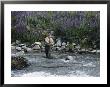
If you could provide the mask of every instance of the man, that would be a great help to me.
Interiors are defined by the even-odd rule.
[[[51,58],[51,55],[50,50],[51,52],[51,47],[54,43],[53,39],[52,38],[51,34],[47,35],[46,34],[45,43],[45,50],[46,56],[47,58]]]

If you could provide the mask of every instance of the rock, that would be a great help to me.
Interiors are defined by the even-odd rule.
[[[73,43],[71,44],[74,46],[77,44]]]
[[[39,45],[36,45],[31,49],[36,50],[40,50],[41,49]]]
[[[30,48],[28,48],[27,47],[26,52],[31,52],[33,50]]]
[[[66,46],[66,43],[64,42],[63,41],[62,46]]]
[[[45,47],[43,45],[41,48],[42,53],[43,52],[45,52]]]
[[[61,46],[61,52],[65,52],[66,51],[66,47],[65,46]]]
[[[95,51],[97,50],[94,50],[90,52],[94,53],[97,52]]]
[[[100,53],[100,50],[94,50],[92,51],[89,52],[96,53]]]
[[[69,58],[65,58],[65,60],[71,60]]]
[[[52,47],[52,51],[56,51],[56,47]]]
[[[17,46],[11,46],[11,53],[16,53],[17,52],[16,47]]]
[[[61,48],[62,50],[66,48],[65,46],[61,46]]]
[[[17,70],[22,69],[25,67],[27,67],[29,65],[27,60],[23,57],[17,56],[19,57],[12,56],[11,59],[11,68],[12,70],[16,70],[17,68]]]
[[[26,49],[28,48],[24,45],[25,46],[20,47],[25,50]]]
[[[11,50],[15,50],[16,48],[16,46],[11,46]]]
[[[16,44],[16,42],[12,42],[12,44],[10,45],[15,46]]]
[[[16,40],[16,43],[17,45],[21,43],[20,42],[19,40]]]
[[[56,46],[61,46],[61,42],[60,38],[58,38],[56,44]]]
[[[73,56],[68,56],[64,59],[62,60],[65,62],[70,62],[74,59]]]
[[[67,47],[66,46],[65,51],[68,52],[69,48]]]
[[[18,52],[14,55],[19,56],[23,56],[24,55],[24,51],[19,51],[21,52]]]
[[[78,46],[76,46],[76,49],[80,49],[81,48],[78,44]]]
[[[86,49],[82,49],[80,50],[84,52],[85,50]]]
[[[41,46],[41,42],[36,42],[33,44]]]
[[[23,44],[19,44],[18,46],[20,47],[25,46],[27,45]]]
[[[71,56],[67,56],[68,61],[69,60],[73,60],[73,57]]]
[[[16,47],[17,52],[18,51],[21,51],[22,50],[21,47]]]
[[[97,53],[100,53],[100,50],[97,50]]]
[[[94,49],[90,48],[87,50],[91,51]]]
[[[60,51],[61,49],[61,47],[56,47],[56,51]]]

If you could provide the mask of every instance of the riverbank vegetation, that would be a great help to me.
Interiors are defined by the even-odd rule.
[[[90,48],[95,49],[100,49],[100,12],[96,11],[32,11],[12,11],[11,14],[11,36],[12,42],[16,42],[16,40],[18,40],[22,43],[25,43],[32,44],[35,42],[43,42],[46,33],[51,33],[53,36],[55,42],[57,43],[57,39],[60,38],[62,44],[64,41],[67,45],[68,42],[70,46],[74,43],[82,48],[86,48],[86,49]]]

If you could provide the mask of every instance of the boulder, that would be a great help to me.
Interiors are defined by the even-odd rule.
[[[11,49],[14,50],[16,49],[16,46],[11,46]]]
[[[39,45],[36,45],[31,49],[36,50],[40,50],[41,49]]]
[[[90,48],[87,50],[91,51],[94,49]]]
[[[58,38],[56,44],[56,46],[61,46],[61,40],[62,39]]]
[[[25,50],[26,49],[28,48],[24,45],[25,46],[20,47]]]
[[[67,56],[67,59],[72,60],[73,60],[73,56]]]
[[[68,56],[65,58],[61,60],[64,62],[71,62],[73,60],[73,56]]]
[[[25,51],[27,52],[31,52],[33,50],[30,48],[26,48]]]
[[[62,46],[66,46],[66,43],[64,42],[63,41]]]
[[[11,53],[15,53],[19,51],[16,50],[16,46],[11,46]]]
[[[42,53],[43,52],[45,52],[45,47],[43,45],[41,48]]]
[[[24,55],[24,51],[18,51],[20,52],[16,52],[15,56],[23,56]]]
[[[80,45],[78,45],[74,48],[79,49],[81,48]]]
[[[21,43],[20,42],[19,40],[16,40],[16,43],[17,45]]]
[[[16,47],[17,52],[18,51],[21,51],[22,50],[21,47]]]
[[[66,47],[65,46],[61,46],[62,53],[63,52],[67,51],[66,50]]]
[[[18,46],[20,47],[25,46],[27,45],[23,44],[19,44]]]
[[[93,53],[100,53],[100,50],[92,50],[94,51],[90,51]]]
[[[97,50],[97,53],[100,53],[100,50]]]
[[[18,56],[19,57],[13,56],[11,58],[11,68],[12,70],[16,70],[23,69],[23,68],[28,66],[29,65],[27,60],[26,59],[26,58]]]
[[[60,51],[61,49],[61,47],[56,47],[56,51]]]
[[[12,42],[11,45],[14,46],[16,45],[16,42]]]
[[[74,43],[71,44],[74,46],[76,46],[76,44]]]
[[[35,42],[34,45],[38,45],[41,46],[41,42]]]

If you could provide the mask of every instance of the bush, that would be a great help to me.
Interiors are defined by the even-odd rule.
[[[25,67],[27,67],[29,65],[27,60],[23,57],[19,57],[21,56],[17,57],[11,57],[11,69],[13,70],[18,69],[16,70],[23,69]]]

